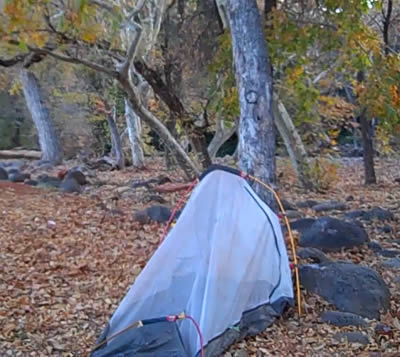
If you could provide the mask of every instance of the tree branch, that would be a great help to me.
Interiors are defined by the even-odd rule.
[[[36,53],[41,54],[45,54],[55,58],[62,61],[71,63],[76,64],[82,64],[96,71],[98,71],[106,74],[110,76],[115,78],[118,76],[118,72],[113,70],[111,70],[101,65],[81,59],[57,54],[49,50],[45,49],[33,48],[29,47],[29,50]]]
[[[142,37],[142,32],[143,30],[141,26],[135,23],[134,25],[135,27],[135,36],[132,41],[128,49],[126,59],[119,69],[119,75],[122,77],[127,77],[129,73],[129,69],[136,55],[139,44]]]

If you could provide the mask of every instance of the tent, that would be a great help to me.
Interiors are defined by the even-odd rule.
[[[182,211],[176,223],[147,264],[118,307],[98,341],[98,348],[92,353],[92,357],[121,356],[218,356],[230,345],[243,337],[261,332],[273,322],[293,300],[293,288],[287,253],[278,217],[256,194],[245,179],[235,170],[222,167],[212,167],[203,174]]]

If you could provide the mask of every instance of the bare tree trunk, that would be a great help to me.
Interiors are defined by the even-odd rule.
[[[367,117],[366,110],[363,110],[360,116],[360,122],[361,130],[363,145],[363,158],[365,174],[365,184],[376,184],[377,181],[376,178],[374,166],[374,152],[373,141],[371,133],[371,124]]]
[[[276,166],[275,159],[276,145],[272,106],[272,82],[269,59],[259,13],[255,0],[226,0],[227,9],[232,38],[233,50],[233,56],[236,74],[236,79],[239,93],[240,109],[239,140],[239,163],[240,169],[259,178],[270,185],[275,185],[276,180],[275,173]],[[259,195],[270,205],[276,209],[276,205],[273,195],[257,183],[254,188]]]
[[[224,124],[224,120],[218,117],[216,125],[216,130],[215,134],[213,138],[208,146],[208,150],[209,156],[213,159],[214,159],[218,151],[225,142],[230,139],[232,135],[236,132],[237,128],[237,126],[235,122],[230,128],[226,128]]]
[[[141,139],[141,126],[140,119],[131,106],[128,100],[125,98],[125,115],[128,132],[129,139],[131,147],[132,159],[132,163],[133,167],[138,168],[144,168],[144,154]]]
[[[53,164],[59,164],[62,160],[62,153],[56,133],[55,129],[51,120],[48,109],[44,103],[44,98],[37,79],[33,73],[24,69],[21,74],[24,95],[27,106],[31,114],[33,121],[38,132],[39,142],[42,153],[42,160],[47,161]]]
[[[112,154],[116,161],[119,169],[123,169],[125,166],[125,160],[120,137],[116,123],[116,110],[114,106],[113,111],[113,116],[109,115],[107,117],[107,121],[110,131],[112,146],[112,151],[111,149]]]
[[[279,133],[283,140],[293,166],[297,179],[303,188],[312,189],[313,187],[312,181],[310,177],[310,161],[309,159],[301,138],[292,120],[283,103],[276,97],[274,97],[273,107],[275,123]]]

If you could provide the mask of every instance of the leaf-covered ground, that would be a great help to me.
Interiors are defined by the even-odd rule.
[[[176,181],[182,181],[181,175],[163,172],[159,163],[154,163],[153,170],[97,173],[100,180],[108,184],[90,188],[86,193],[76,196],[0,181],[0,356],[87,356],[94,344],[97,337],[132,283],[158,245],[163,226],[156,224],[141,226],[132,218],[132,211],[149,205],[151,198],[146,190],[129,190],[128,182],[164,174]],[[390,334],[382,336],[375,331],[376,321],[371,321],[367,328],[360,328],[370,338],[370,344],[366,346],[336,342],[332,337],[335,333],[360,329],[355,327],[339,328],[319,322],[319,314],[330,306],[317,296],[302,292],[305,314],[299,319],[294,308],[289,309],[282,318],[260,335],[245,340],[232,347],[226,356],[330,356],[377,355],[374,351],[393,356],[400,354],[400,286],[396,281],[400,274],[399,270],[391,270],[382,266],[386,258],[377,256],[365,247],[342,253],[330,254],[331,258],[348,260],[374,268],[380,273],[390,288],[392,295],[391,309],[381,320],[393,329]],[[400,184],[394,180],[400,176],[398,160],[379,161],[377,167],[380,184],[366,188],[363,184],[362,163],[358,160],[343,161],[339,169],[340,180],[324,194],[304,192],[296,187],[292,173],[286,161],[279,162],[280,182],[280,195],[291,202],[306,199],[326,200],[330,199],[347,200],[351,209],[368,208],[378,205],[395,213],[395,221],[389,222],[393,232],[381,233],[382,222],[373,222],[365,226],[371,239],[377,241],[385,248],[400,249]],[[180,198],[181,193],[162,195],[171,207]],[[305,216],[313,216],[315,212],[306,209],[301,212]]]

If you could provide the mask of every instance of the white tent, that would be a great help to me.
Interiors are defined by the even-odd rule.
[[[268,326],[276,316],[280,315],[284,306],[293,299],[293,289],[287,254],[278,217],[255,193],[245,179],[228,171],[215,168],[207,173],[193,191],[175,226],[154,254],[116,310],[100,340],[104,340],[138,320],[152,319],[184,312],[194,318],[200,328],[207,356],[215,356],[236,339],[247,334],[256,333]],[[201,347],[198,332],[190,320],[183,320],[177,324],[180,336],[189,357],[198,355]],[[113,338],[92,356],[111,356],[108,351],[129,351],[128,347],[123,347],[117,337]],[[218,339],[229,331],[236,331],[234,337]],[[244,316],[253,311],[257,312],[247,322],[243,323]],[[140,355],[127,353],[120,356]],[[154,356],[166,354],[152,352]],[[251,323],[258,325],[252,329]]]

